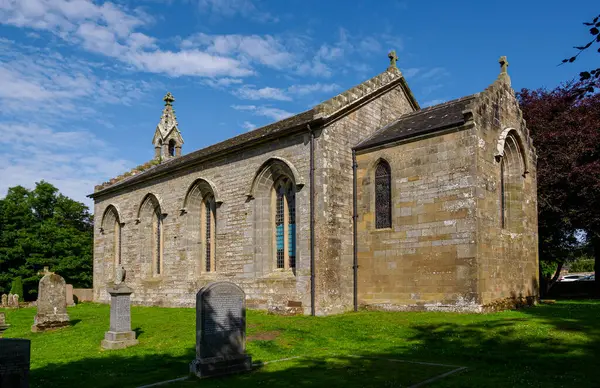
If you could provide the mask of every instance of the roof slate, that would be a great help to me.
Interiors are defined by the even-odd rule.
[[[377,131],[373,135],[356,146],[356,150],[366,149],[394,141],[406,139],[414,136],[432,133],[444,129],[464,124],[465,122],[463,112],[471,102],[475,99],[477,95],[471,95],[430,107],[405,115]]]

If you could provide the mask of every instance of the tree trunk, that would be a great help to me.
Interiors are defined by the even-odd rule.
[[[558,280],[560,276],[561,271],[563,267],[564,262],[560,262],[559,264],[558,262],[557,268],[553,277],[547,280],[544,289],[544,296],[548,294],[551,288],[555,285]]]

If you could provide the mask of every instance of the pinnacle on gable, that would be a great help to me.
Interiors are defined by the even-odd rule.
[[[165,100],[165,106],[172,106],[172,104],[175,100],[174,96],[169,92],[167,92],[167,93],[163,99],[164,102]]]
[[[396,61],[397,63],[398,57],[396,54],[395,50],[391,50],[388,55],[388,57],[390,60],[390,68],[397,68]]]

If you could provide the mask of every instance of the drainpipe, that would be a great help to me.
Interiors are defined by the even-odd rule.
[[[353,180],[353,247],[353,294],[354,312],[358,311],[358,303],[357,290],[358,280],[357,243],[357,220],[358,216],[357,211],[357,168],[356,155],[355,150],[352,150],[352,158]]]
[[[309,174],[310,194],[309,192],[310,200],[310,276],[311,298],[311,316],[316,316],[315,307],[315,242],[314,228],[315,224],[314,219],[314,151],[314,132],[308,123],[307,128],[310,133],[310,161]]]

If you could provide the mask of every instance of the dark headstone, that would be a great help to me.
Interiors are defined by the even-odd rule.
[[[251,370],[251,357],[245,353],[246,333],[246,323],[245,292],[232,282],[216,282],[204,287],[197,293],[196,302],[196,358],[190,365],[190,372],[201,378],[240,372]]]
[[[0,388],[29,388],[30,355],[30,340],[24,339],[0,339]]]
[[[105,339],[101,341],[101,346],[105,349],[120,349],[139,344],[135,332],[131,330],[130,296],[134,291],[124,283],[110,285],[107,290],[111,296],[110,311],[110,328],[105,334]]]
[[[42,277],[39,283],[37,303],[37,313],[34,320],[34,324],[31,331],[36,332],[68,326],[70,321],[66,307],[66,284],[64,279],[59,275],[52,273],[48,273]]]

